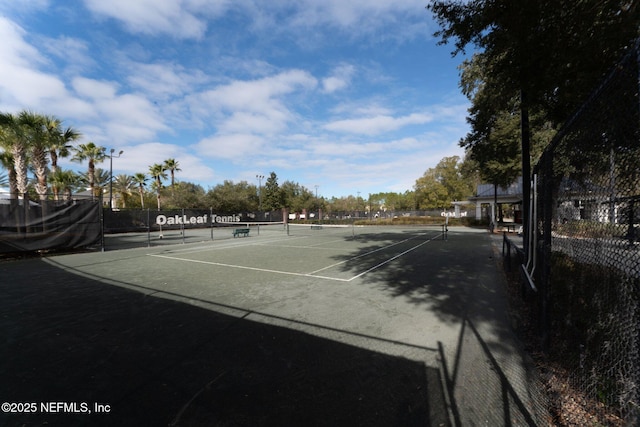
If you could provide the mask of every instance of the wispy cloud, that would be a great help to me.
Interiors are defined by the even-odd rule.
[[[203,36],[207,28],[206,20],[197,16],[190,8],[195,2],[177,0],[169,1],[145,0],[111,0],[107,2],[100,0],[85,0],[86,7],[97,15],[115,19],[123,24],[129,32],[137,34],[147,34],[151,35],[168,34],[179,38],[192,39],[198,39]]]
[[[342,64],[334,69],[329,77],[324,78],[322,81],[322,88],[325,93],[332,93],[336,91],[341,90],[349,86],[352,78],[355,73],[356,69],[353,65],[349,64]]]
[[[429,114],[419,113],[414,113],[404,116],[395,117],[387,115],[381,115],[351,119],[337,120],[323,126],[328,130],[336,132],[341,132],[368,135],[377,135],[386,132],[394,131],[409,125],[414,125],[425,124],[433,120],[433,116]]]

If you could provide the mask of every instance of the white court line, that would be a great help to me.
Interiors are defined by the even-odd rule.
[[[398,258],[434,240],[438,236],[434,236],[434,237],[419,244],[381,263],[355,276],[348,280],[349,281],[353,280],[362,276],[388,263],[393,261]]]
[[[415,239],[415,237],[409,238],[391,245],[385,246],[349,259],[314,271],[310,273],[299,273],[276,270],[267,269],[230,264],[188,259],[156,254],[146,254],[149,256],[174,260],[227,267],[241,269],[264,272],[296,276],[301,277],[311,277],[321,279],[343,282],[350,282],[397,259],[433,240],[440,236],[435,236],[423,242],[374,266],[359,274],[348,279],[344,279],[317,275],[316,273],[354,260],[365,256],[410,240]]]
[[[148,256],[156,257],[187,262],[189,262],[219,266],[242,269],[263,272],[275,273],[280,274],[297,276],[302,277],[311,277],[330,280],[344,282],[350,281],[352,279],[345,279],[335,278],[323,276],[316,276],[311,274],[305,273],[299,273],[275,270],[244,266],[229,264],[206,261],[196,260],[181,258],[166,256],[164,255],[148,254]]]
[[[346,263],[382,250],[390,248],[394,246],[408,241],[414,238],[412,237],[392,244],[387,246],[384,246],[379,248],[357,256],[328,266],[312,272],[309,274],[314,274],[327,269]]]
[[[254,241],[238,242],[235,240],[226,240],[221,243],[220,240],[215,240],[206,246],[193,247],[189,248],[181,249],[164,250],[167,252],[185,254],[207,252],[207,251],[224,250],[232,248],[241,248],[251,246],[257,246],[261,244]],[[303,238],[301,237],[282,237],[280,238],[274,238],[270,240],[264,240],[260,242],[267,244],[273,242]],[[154,256],[154,254],[149,253],[148,255]]]

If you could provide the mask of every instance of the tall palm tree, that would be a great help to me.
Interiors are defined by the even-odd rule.
[[[180,171],[182,170],[179,167],[179,162],[172,158],[168,159],[164,161],[164,169],[170,171],[171,182],[171,186],[173,190],[173,188],[175,183],[175,172]]]
[[[79,139],[83,135],[70,126],[63,130],[61,121],[55,117],[51,116],[45,116],[45,124],[49,140],[49,152],[51,163],[51,169],[56,170],[58,166],[58,158],[60,157],[64,158],[69,156],[73,147],[71,143]]]
[[[46,119],[45,116],[29,111],[22,111],[18,116],[18,121],[22,128],[22,133],[27,144],[27,149],[30,155],[30,159],[34,174],[36,176],[35,189],[41,200],[46,200],[48,191],[47,181],[48,169],[48,157],[49,149],[48,144],[49,140],[47,134],[45,123]]]
[[[0,124],[2,143],[11,156],[15,173],[15,187],[18,195],[26,196],[28,190],[27,143],[25,139],[17,116],[10,113],[0,113]]]
[[[96,171],[95,164],[100,163],[108,157],[106,153],[106,148],[101,146],[96,146],[92,141],[85,144],[81,144],[77,147],[72,149],[76,152],[75,153],[71,160],[73,161],[80,162],[88,159],[88,167],[86,177],[88,180],[88,184],[92,195],[96,196],[100,194],[100,191],[96,192],[95,183]]]
[[[156,191],[158,206],[158,210],[162,209],[161,208],[161,204],[160,200],[161,198],[162,180],[167,178],[166,170],[164,165],[156,163],[149,167],[149,171],[151,176],[154,180],[154,186]]]
[[[122,208],[126,208],[126,201],[129,196],[131,196],[132,192],[131,190],[134,183],[132,176],[124,174],[120,174],[115,177],[114,182],[114,188],[115,192],[119,195],[122,202]]]
[[[134,185],[138,186],[138,190],[140,195],[141,206],[143,210],[144,208],[144,193],[146,184],[148,179],[147,178],[146,174],[142,173],[137,173],[132,177]]]

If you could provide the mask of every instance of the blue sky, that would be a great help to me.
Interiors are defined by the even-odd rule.
[[[418,177],[445,156],[464,155],[457,142],[469,131],[465,119],[469,103],[459,92],[457,67],[462,58],[451,58],[449,46],[438,46],[432,35],[437,28],[423,0],[70,0],[0,0],[0,112],[16,112],[25,109],[56,116],[83,133],[82,143],[90,141],[125,153],[113,161],[114,174],[147,172],[149,166],[174,157],[180,164],[179,180],[194,182],[208,189],[226,180],[258,183],[256,176],[276,172],[279,181],[292,180],[326,197],[410,190]],[[85,167],[66,161],[61,166],[78,170]]]

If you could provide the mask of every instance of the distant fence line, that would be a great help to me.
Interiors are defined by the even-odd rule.
[[[51,194],[45,200],[31,199],[27,197],[9,198],[9,194],[0,194],[0,254],[53,250],[106,249],[172,243],[178,238],[185,243],[190,238],[226,239],[228,233],[220,231],[234,224],[253,224],[295,221],[338,223],[366,220],[426,217],[440,218],[467,217],[467,211],[441,210],[419,211],[359,211],[335,212],[304,210],[300,212],[292,212],[288,209],[268,212],[223,212],[212,209],[112,209],[104,207],[103,200],[98,197],[78,196],[57,200]],[[125,233],[133,234],[128,237],[110,238]]]

